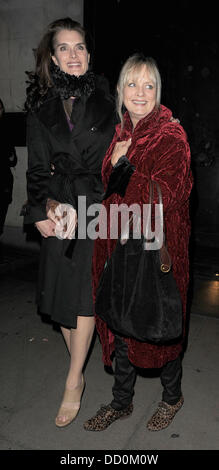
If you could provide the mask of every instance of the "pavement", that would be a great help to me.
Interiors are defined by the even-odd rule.
[[[214,250],[194,259],[190,300],[190,317],[187,344],[183,361],[183,374],[182,385],[185,402],[170,426],[161,432],[151,432],[146,429],[146,423],[151,416],[161,398],[162,390],[158,372],[139,370],[135,387],[134,412],[127,420],[118,420],[103,432],[88,432],[83,429],[83,422],[93,415],[101,405],[111,401],[111,392],[113,381],[113,373],[103,368],[101,348],[98,336],[94,338],[85,371],[86,388],[83,396],[81,409],[75,421],[68,427],[60,429],[55,426],[54,421],[61,400],[69,362],[69,356],[60,331],[38,314],[35,302],[35,293],[39,253],[15,250],[6,247],[5,260],[0,265],[0,374],[2,378],[0,390],[0,450],[29,451],[38,450],[63,451],[70,448],[71,453],[102,451],[152,451],[156,449],[170,451],[178,450],[209,451],[219,451],[219,278],[217,274],[219,267]]]

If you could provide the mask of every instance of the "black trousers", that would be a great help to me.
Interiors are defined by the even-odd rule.
[[[120,410],[128,406],[132,401],[134,393],[134,388],[136,377],[136,370],[134,365],[129,361],[127,352],[128,348],[126,344],[121,337],[115,335],[115,360],[114,383],[112,391],[114,397],[110,405],[117,410]],[[182,369],[181,358],[178,357],[174,360],[169,362],[163,366],[160,377],[163,388],[162,399],[164,401],[171,405],[176,404],[182,395],[181,386]]]

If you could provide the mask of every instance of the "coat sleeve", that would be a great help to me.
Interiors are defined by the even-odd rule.
[[[28,158],[28,167],[26,175],[27,181],[27,193],[28,201],[24,223],[34,223],[38,221],[47,219],[46,208],[46,203],[48,196],[48,190],[49,182],[51,177],[50,158],[48,144],[46,143],[46,139],[42,125],[35,114],[29,114],[27,121],[27,136]]]
[[[190,159],[190,151],[188,143],[186,139],[183,135],[164,135],[160,136],[151,152],[154,152],[154,163],[151,169],[147,163],[148,154],[143,155],[140,162],[136,164],[136,168],[130,179],[122,202],[126,203],[128,206],[134,203],[143,204],[147,204],[149,199],[149,179],[157,181],[160,185],[162,191],[164,212],[168,211],[168,209],[173,209],[185,201],[188,197],[188,192],[190,192],[191,186]],[[157,195],[155,195],[154,202],[158,202]]]
[[[134,165],[132,165],[126,156],[122,156],[118,161],[114,167],[113,167],[109,178],[107,187],[103,197],[103,199],[107,199],[111,194],[116,193],[120,195],[120,196],[124,196],[126,191],[127,186],[129,182],[130,178],[133,173],[135,169]]]

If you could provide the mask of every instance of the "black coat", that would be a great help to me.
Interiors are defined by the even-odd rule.
[[[72,118],[74,122],[74,129],[70,130],[63,104],[59,96],[50,96],[41,106],[39,112],[28,114],[27,125],[28,165],[27,176],[27,187],[28,203],[25,223],[30,223],[46,219],[46,202],[49,197],[59,200],[61,199],[59,188],[54,182],[59,180],[60,175],[51,175],[51,163],[55,163],[55,167],[65,168],[64,180],[69,181],[69,173],[71,177],[71,194],[77,205],[77,195],[87,196],[87,205],[100,201],[103,190],[101,179],[101,169],[104,156],[113,136],[116,121],[113,101],[101,89],[97,88],[88,98],[82,97],[73,106]],[[77,327],[77,315],[93,315],[93,309],[91,279],[91,266],[93,246],[93,240],[87,238],[73,241],[74,247],[71,260],[66,257],[66,249],[72,241],[66,240],[60,240],[55,237],[50,237],[42,240],[37,301],[41,312],[49,314],[56,321],[64,326]],[[66,199],[59,202],[71,202]]]

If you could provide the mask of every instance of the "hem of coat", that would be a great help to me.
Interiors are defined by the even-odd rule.
[[[68,316],[68,318],[62,317],[62,318],[50,313],[46,312],[45,310],[41,310],[39,306],[39,314],[45,316],[49,317],[50,320],[55,323],[64,327],[68,328],[72,328],[76,329],[77,327],[77,317],[80,316],[88,317],[92,317],[95,315],[92,313],[84,313],[85,310],[84,309],[80,311],[76,314],[71,313],[71,321]]]
[[[165,348],[164,353],[160,357],[152,358],[148,353],[148,360],[144,357],[143,359],[133,358],[133,357],[128,344],[128,358],[131,363],[136,367],[143,369],[158,369],[162,368],[165,364],[174,360],[182,353],[183,349],[183,341],[178,344],[173,345],[169,346],[159,346]],[[115,350],[112,343],[109,348],[109,351],[103,350],[102,356],[102,360],[105,366],[112,366],[113,361],[112,356]],[[166,348],[170,348],[168,352]]]

